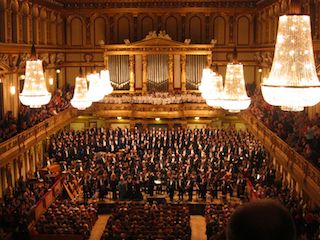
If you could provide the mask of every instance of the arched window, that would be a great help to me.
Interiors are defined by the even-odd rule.
[[[95,45],[100,45],[100,41],[102,40],[105,41],[106,37],[106,22],[104,18],[102,17],[97,17],[94,21],[94,41]]]
[[[83,25],[81,19],[77,17],[76,17],[71,20],[71,45],[74,46],[81,46],[83,43]]]

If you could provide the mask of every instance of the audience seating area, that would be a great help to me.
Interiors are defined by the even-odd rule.
[[[0,230],[7,232],[13,232],[16,239],[22,234],[28,232],[28,225],[33,219],[33,209],[35,205],[47,191],[52,183],[50,182],[36,182],[29,180],[26,181],[20,177],[15,188],[9,187],[4,197],[4,202],[0,206]]]
[[[7,112],[4,118],[0,123],[0,143],[31,127],[60,112],[64,110],[70,106],[70,102],[72,95],[71,91],[68,89],[62,90],[58,89],[54,92],[50,101],[47,105],[40,107],[42,108],[33,109],[27,106],[21,104],[18,115],[18,118],[16,119],[11,111]]]
[[[42,238],[36,235],[45,235],[47,239],[55,239],[59,238],[59,235],[63,235],[65,239],[73,239],[74,235],[79,237],[79,239],[88,239],[90,235],[90,232],[97,219],[97,206],[92,204],[86,206],[76,201],[64,200],[56,200],[50,207],[45,214],[40,217],[33,230],[33,238]]]
[[[163,205],[155,203],[150,204],[148,203],[143,204],[139,203],[135,203],[131,204],[120,204],[115,207],[108,221],[103,235],[101,240],[132,239],[139,240],[153,240],[157,239],[176,240],[190,240],[191,238],[190,217],[188,207],[180,205]]]
[[[320,115],[317,113],[313,119],[309,119],[306,112],[287,112],[283,111],[278,107],[274,107],[265,102],[258,89],[252,97],[250,111],[255,116],[282,139],[299,153],[320,169]]]
[[[175,129],[168,130],[154,129],[112,129],[94,128],[81,131],[64,129],[50,138],[49,157],[55,159],[55,164],[60,164],[61,171],[69,176],[68,181],[64,185],[67,190],[65,197],[74,198],[78,193],[77,189],[83,189],[83,198],[72,200],[56,200],[31,228],[32,239],[78,239],[88,239],[93,226],[97,219],[97,206],[89,203],[95,202],[98,196],[100,201],[112,200],[117,203],[103,233],[102,239],[190,239],[191,235],[189,210],[187,205],[163,205],[156,203],[146,203],[140,202],[147,196],[152,197],[159,190],[156,183],[161,182],[160,194],[166,193],[171,202],[190,203],[195,201],[207,203],[205,211],[207,239],[225,239],[225,226],[230,216],[239,203],[260,198],[275,198],[288,208],[296,222],[298,236],[302,239],[316,239],[319,235],[319,209],[310,209],[304,202],[301,196],[297,196],[286,187],[286,180],[277,175],[269,160],[262,144],[248,131],[237,131],[233,129],[203,129],[199,130]],[[1,227],[12,232],[14,236],[22,236],[27,233],[29,224],[32,219],[32,210],[37,201],[41,198],[52,184],[52,179],[41,176],[42,182],[37,179],[19,180],[15,189],[8,188],[4,203],[0,208]],[[75,179],[81,184],[76,186],[72,183]],[[249,194],[248,183],[253,187],[249,190],[255,194]],[[127,200],[139,200],[129,204]],[[195,200],[194,195],[198,196]]]

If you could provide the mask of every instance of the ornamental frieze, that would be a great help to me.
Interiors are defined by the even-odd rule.
[[[81,8],[86,9],[91,8],[197,8],[201,7],[206,8],[256,8],[256,1],[203,1],[199,2],[191,1],[137,1],[119,2],[121,1],[113,2],[109,1],[107,2],[65,2],[64,5],[65,8],[73,9],[75,8],[79,9]]]

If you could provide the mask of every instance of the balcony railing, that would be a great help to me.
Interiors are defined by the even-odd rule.
[[[23,151],[29,148],[33,145],[40,141],[54,132],[58,129],[62,127],[72,121],[77,115],[77,110],[72,108],[68,108],[62,112],[57,115],[53,116],[38,124],[30,128],[11,138],[0,144],[0,166],[2,166],[17,156]]]
[[[320,205],[320,171],[311,163],[293,149],[285,142],[249,112],[243,112],[241,115],[242,117],[248,124],[249,129],[256,134],[258,138],[262,141],[267,150],[274,156],[275,156],[277,161],[290,173],[293,178],[310,197],[317,205]]]

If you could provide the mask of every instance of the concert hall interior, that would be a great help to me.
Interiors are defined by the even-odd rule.
[[[0,0],[0,239],[7,240],[179,240],[297,239],[306,240],[320,239],[320,107],[320,0],[314,0],[35,0]]]

